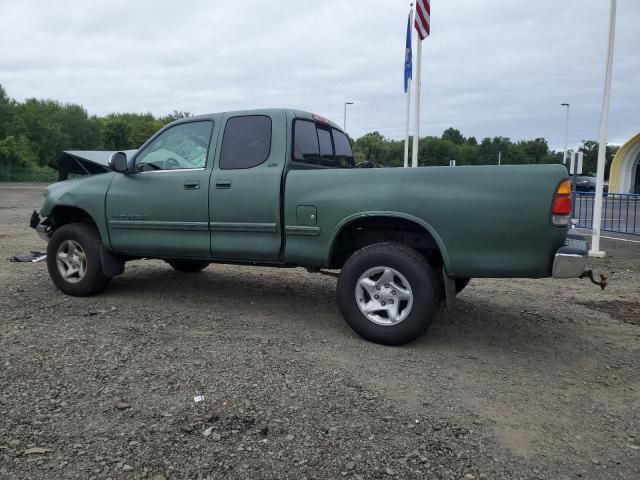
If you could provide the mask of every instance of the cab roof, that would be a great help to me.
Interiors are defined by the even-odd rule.
[[[225,115],[235,116],[256,115],[272,115],[282,113],[289,114],[291,117],[324,123],[344,133],[342,128],[339,125],[323,116],[302,110],[283,108],[268,108],[266,109],[259,109],[243,110],[219,112],[198,115],[177,120],[171,124],[187,122],[197,120],[209,120],[218,121]]]

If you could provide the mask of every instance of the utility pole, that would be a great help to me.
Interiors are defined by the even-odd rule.
[[[617,0],[611,0],[610,9],[609,34],[605,80],[599,134],[598,156],[596,182],[596,188],[593,212],[592,230],[593,230],[591,250],[589,251],[589,255],[595,257],[605,257],[605,252],[600,250],[600,237],[602,210],[604,175],[606,155],[608,122],[614,47]]]

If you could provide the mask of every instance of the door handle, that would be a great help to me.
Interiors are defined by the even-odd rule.
[[[232,184],[231,180],[216,180],[216,184],[215,184],[217,189],[230,189]]]
[[[200,188],[200,184],[199,181],[195,180],[188,180],[183,183],[185,191],[186,190],[196,190]]]

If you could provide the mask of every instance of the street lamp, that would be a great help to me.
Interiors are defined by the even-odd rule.
[[[563,160],[563,164],[567,165],[566,164],[567,161],[568,145],[569,120],[570,104],[568,103],[562,103],[561,106],[566,107],[566,115],[565,136],[565,142]]]
[[[346,125],[347,105],[352,105],[355,103],[346,101],[344,103],[344,114],[343,129],[345,132],[346,134]]]

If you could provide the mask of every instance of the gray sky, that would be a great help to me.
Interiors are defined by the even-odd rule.
[[[324,0],[320,2],[275,0],[155,1],[115,0],[66,1],[0,0],[0,81],[9,95],[21,101],[30,96],[83,104],[90,113],[103,114],[115,111],[167,113],[175,109],[198,113],[261,107],[293,107],[316,112],[342,124],[344,100],[355,101],[348,114],[348,130],[354,138],[374,129],[391,138],[404,137],[405,104],[403,74],[405,32],[409,1],[375,0]],[[449,125],[458,128],[467,136],[506,136],[516,139],[544,137],[557,149],[564,143],[564,115],[560,102],[572,103],[570,143],[597,138],[604,76],[609,0],[432,0],[432,36],[424,42],[421,134],[440,135]],[[621,143],[640,130],[640,0],[619,0],[609,138],[610,143]]]

